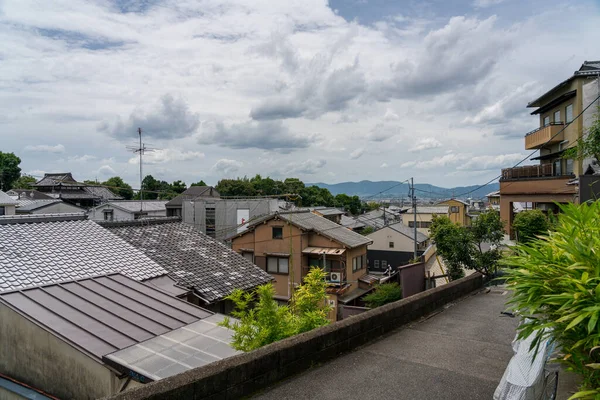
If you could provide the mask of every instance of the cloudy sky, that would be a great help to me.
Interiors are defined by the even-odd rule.
[[[0,0],[0,151],[14,152],[21,157],[23,171],[38,176],[46,172],[73,172],[76,179],[99,179],[119,175],[137,187],[138,163],[125,146],[136,145],[138,126],[143,130],[145,143],[156,150],[146,155],[145,171],[160,179],[216,182],[223,177],[267,175],[277,178],[296,176],[307,182],[335,182],[364,180],[403,180],[408,178],[445,187],[483,183],[525,156],[523,135],[539,123],[524,105],[571,74],[585,60],[600,59],[600,4],[594,1],[514,0],[413,0],[409,1],[389,0],[116,0]]]

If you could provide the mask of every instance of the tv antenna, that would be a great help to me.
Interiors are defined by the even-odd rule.
[[[134,153],[139,153],[139,161],[140,177],[139,175],[140,183],[140,191],[139,189],[140,197],[140,214],[143,210],[143,184],[142,186],[143,178],[143,155],[147,152],[151,152],[156,149],[146,147],[146,145],[142,143],[142,129],[138,127],[139,141],[139,147],[130,146],[126,146],[126,148]]]

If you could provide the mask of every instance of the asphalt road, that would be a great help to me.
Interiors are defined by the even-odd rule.
[[[490,400],[513,353],[511,346],[518,320],[502,315],[508,295],[503,289],[493,289],[463,299],[429,318],[412,324],[362,348],[282,382],[254,396],[259,399],[379,399],[481,399]]]

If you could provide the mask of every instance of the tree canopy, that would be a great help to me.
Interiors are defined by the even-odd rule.
[[[325,272],[318,268],[313,268],[304,278],[304,282],[293,295],[290,305],[279,306],[274,298],[275,291],[272,284],[260,285],[255,291],[250,293],[237,289],[226,298],[235,303],[235,309],[231,314],[237,321],[227,318],[220,325],[233,330],[232,345],[236,350],[245,351],[250,351],[276,341],[329,324],[328,316],[329,308],[326,304],[326,289]]]
[[[21,169],[20,167],[21,159],[13,153],[5,153],[0,151],[0,190],[5,191],[12,189],[15,182],[20,178],[21,174]]]
[[[464,269],[473,269],[487,276],[492,276],[495,272],[501,255],[499,247],[504,235],[502,222],[498,212],[491,209],[478,215],[471,226],[460,226],[451,222],[447,216],[438,216],[434,217],[430,232],[440,255],[445,261],[449,277],[453,280],[464,277]]]
[[[127,200],[131,200],[133,197],[133,190],[131,186],[125,182],[124,182],[122,178],[117,176],[110,178],[101,184],[101,185],[109,187],[109,188],[113,193],[117,194]]]
[[[520,242],[527,242],[532,240],[537,236],[542,235],[547,233],[550,226],[549,220],[543,212],[539,210],[527,210],[518,213],[515,217],[512,226],[516,233],[517,240]]]
[[[402,299],[402,290],[398,283],[393,282],[391,283],[385,283],[380,285],[376,287],[374,291],[365,296],[363,299],[368,307],[373,308],[377,307]]]
[[[13,189],[32,189],[31,185],[36,183],[37,179],[31,176],[24,174],[23,173],[13,184],[12,190]]]

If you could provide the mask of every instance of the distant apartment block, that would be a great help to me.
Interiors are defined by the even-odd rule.
[[[500,181],[500,215],[505,224],[505,231],[510,234],[514,215],[513,203],[533,203],[533,208],[548,212],[557,212],[556,203],[578,202],[578,188],[576,178],[584,173],[590,164],[590,160],[563,159],[565,150],[575,145],[583,136],[597,110],[593,105],[579,118],[575,119],[598,95],[599,89],[600,61],[586,62],[571,76],[526,105],[535,109],[531,114],[539,117],[539,127],[525,135],[524,142],[525,151],[539,149],[539,155],[533,159],[540,164],[503,169]]]

